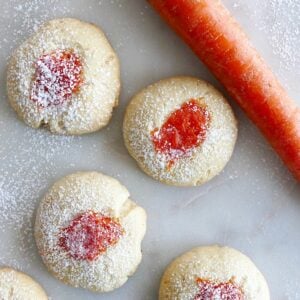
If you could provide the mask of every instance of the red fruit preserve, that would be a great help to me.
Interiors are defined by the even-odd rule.
[[[196,100],[192,99],[184,104],[170,115],[160,129],[156,128],[152,133],[152,139],[155,149],[159,153],[166,154],[171,161],[188,155],[191,150],[201,145],[204,141],[207,135],[210,117],[206,107],[202,106]]]
[[[62,230],[59,240],[59,246],[63,248],[73,258],[79,260],[84,260],[93,261],[101,254],[105,252],[107,248],[117,243],[121,236],[123,235],[124,231],[122,227],[118,221],[114,219],[92,211],[88,211],[79,215],[72,220],[69,226]]]
[[[56,106],[62,104],[62,103],[71,99],[72,94],[78,92],[83,81],[83,65],[78,55],[71,50],[56,50],[39,58],[35,65],[35,74],[31,89],[31,100],[37,103],[40,107],[45,108],[51,106]]]
[[[199,278],[196,281],[199,287],[199,291],[198,293],[194,298],[194,300],[214,300],[218,299],[227,300],[242,300],[244,299],[243,294],[239,288],[234,285],[235,284],[231,282],[223,283],[213,283],[207,280],[203,280]]]

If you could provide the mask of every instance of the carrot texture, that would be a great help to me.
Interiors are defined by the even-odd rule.
[[[296,178],[300,181],[300,109],[287,93],[262,58],[254,48],[241,28],[222,3],[218,0],[148,0],[151,4],[170,25],[186,42],[222,84],[260,130]]]

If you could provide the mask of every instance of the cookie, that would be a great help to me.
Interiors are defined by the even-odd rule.
[[[119,62],[116,54],[110,45],[102,31],[94,25],[76,19],[66,18],[49,21],[42,26],[14,52],[8,65],[7,80],[8,97],[11,105],[23,121],[28,125],[35,128],[46,127],[53,133],[61,134],[78,135],[97,131],[106,125],[110,120],[113,108],[117,105],[120,89],[120,77]]]
[[[236,250],[227,247],[213,246],[196,248],[184,254],[173,261],[167,268],[161,280],[159,295],[159,300],[215,300],[219,299],[236,300],[269,300],[270,298],[268,286],[263,276],[249,258]]]
[[[34,280],[29,276],[25,274],[15,270],[11,268],[3,267],[5,268],[0,268],[0,299],[3,300],[47,300],[48,298],[45,292],[41,286]]]
[[[127,108],[124,119],[123,132],[125,144],[129,152],[143,171],[155,179],[167,184],[179,186],[193,186],[200,185],[208,181],[221,172],[229,160],[233,152],[237,136],[237,122],[231,108],[223,96],[213,87],[202,80],[190,77],[176,77],[160,81],[146,88],[134,96]]]
[[[107,292],[122,286],[135,271],[141,260],[141,244],[146,228],[146,212],[129,199],[129,191],[115,179],[96,172],[84,172],[70,175],[56,182],[42,200],[38,209],[35,224],[35,239],[40,254],[49,271],[57,278],[67,284],[91,290],[97,292]]]

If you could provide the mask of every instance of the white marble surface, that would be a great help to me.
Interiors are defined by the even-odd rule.
[[[185,189],[166,186],[154,181],[142,173],[128,154],[122,142],[121,127],[125,106],[136,91],[157,80],[167,76],[182,74],[199,76],[219,85],[186,46],[169,29],[148,6],[144,0],[104,0],[98,1],[61,0],[1,1],[0,38],[0,87],[0,265],[9,265],[17,267],[30,274],[41,282],[52,299],[106,299],[139,300],[156,299],[161,275],[167,264],[179,254],[195,246],[216,243],[225,244],[239,249],[251,257],[264,274],[269,284],[273,300],[300,299],[300,189],[259,133],[238,108],[234,107],[239,120],[239,138],[233,158],[221,175],[202,187]],[[109,126],[100,132],[79,138],[54,137],[44,132],[28,128],[19,121],[8,105],[5,94],[5,66],[12,49],[22,41],[40,20],[63,16],[77,17],[101,25],[121,58],[123,87],[121,102]],[[37,203],[44,192],[59,177],[78,170],[99,170],[116,177],[128,187],[134,199],[148,211],[148,229],[143,245],[144,259],[134,276],[121,289],[106,295],[99,295],[65,286],[50,276],[37,254],[32,234],[32,224]],[[300,103],[300,73],[299,68],[300,0],[225,0],[226,4],[240,21],[254,43],[284,83],[292,96]]]

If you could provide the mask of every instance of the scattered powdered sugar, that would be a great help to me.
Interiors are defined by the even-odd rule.
[[[8,107],[6,97],[1,98],[0,124],[0,228],[1,236],[5,238],[7,244],[0,245],[0,264],[9,264],[16,267],[23,267],[31,262],[35,257],[32,229],[32,223],[35,208],[40,196],[49,184],[49,180],[55,176],[59,167],[55,164],[55,160],[69,152],[74,142],[79,140],[79,138],[70,137],[54,136],[43,130],[33,130],[20,123]],[[11,56],[13,49],[17,46],[45,21],[58,16],[69,15],[72,11],[72,6],[57,0],[40,0],[24,1],[12,0],[1,3],[2,17],[0,23],[2,30],[1,52],[6,60]],[[22,263],[18,262],[18,257],[22,257]]]
[[[244,298],[242,291],[233,283],[232,282],[222,283],[214,283],[207,280],[205,280],[198,278],[196,282],[199,287],[199,291],[197,295],[195,296],[194,300],[216,300],[220,299],[220,300],[224,299],[229,300],[243,300]]]
[[[59,245],[63,250],[67,251],[70,256],[71,257],[77,260],[85,260],[92,261],[98,258],[102,254],[106,252],[107,248],[116,244],[123,234],[124,232],[122,227],[118,220],[93,211],[88,211],[76,216],[67,227],[63,228],[60,234]]]
[[[76,93],[79,89],[82,82],[83,69],[82,63],[78,55],[71,50],[57,50],[53,52],[44,54],[36,63],[36,72],[34,81],[31,90],[31,100],[37,103],[42,109],[53,105],[61,105],[63,102],[71,99],[73,93]]]
[[[230,107],[221,94],[208,84],[195,78],[182,76],[166,79],[160,81],[149,86],[134,97],[128,107],[125,115],[123,128],[125,143],[128,150],[145,172],[156,179],[169,184],[186,186],[199,185],[207,181],[223,170],[231,155],[235,144],[237,133],[236,120]],[[170,154],[162,152],[157,150],[157,144],[151,135],[158,127],[160,132],[169,121],[167,121],[172,115],[176,114],[185,103],[189,103],[192,99],[196,99],[200,106],[205,106],[207,111],[208,125],[208,129],[203,143],[198,146],[188,147],[189,151],[185,153],[186,155],[170,165]],[[171,154],[176,157],[181,152],[174,148],[175,152]],[[189,145],[191,136],[187,135],[187,140]],[[167,143],[167,148],[170,148]],[[175,139],[178,137],[174,135]]]
[[[69,16],[73,11],[73,7],[70,0],[61,1],[57,0],[34,0],[28,1],[13,0],[9,1],[5,1],[1,2],[1,8],[2,16],[0,20],[0,27],[2,30],[2,39],[0,42],[0,56],[4,57],[7,61],[9,59],[14,49],[25,39],[39,28],[39,26],[47,20],[64,16]]]
[[[90,24],[77,19],[66,18],[53,20],[40,27],[38,31],[21,45],[14,53],[8,65],[8,95],[13,107],[27,124],[35,128],[46,126],[54,133],[80,134],[93,132],[99,130],[107,124],[118,101],[120,88],[119,71],[119,63],[115,53],[101,30]]]
[[[41,286],[30,277],[25,274],[10,268],[5,268],[0,270],[0,300],[12,300],[35,299],[44,300],[48,299],[44,291]]]
[[[56,18],[63,15],[70,15],[73,10],[71,5],[72,1],[68,0],[63,3],[59,0],[34,0],[28,1],[12,0],[10,1],[5,1],[2,7],[3,14],[5,19],[9,20],[9,28],[12,27],[14,28],[13,33],[13,37],[17,40],[24,36],[32,33],[37,30],[40,25],[47,20],[52,18]]]
[[[300,1],[294,0],[273,0],[263,1],[255,0],[250,2],[239,0],[232,4],[234,10],[243,10],[257,28],[258,30],[263,31],[272,49],[274,55],[279,58],[279,68],[284,71],[291,71],[296,74],[300,75],[300,70],[298,64],[300,60],[300,51],[297,50],[300,48]]]
[[[268,37],[274,53],[280,60],[280,67],[293,72],[300,74],[298,63],[300,60],[300,51],[298,50],[300,47],[300,1],[290,0],[274,0],[270,1],[260,1],[260,6],[261,4],[267,13],[265,17],[260,19],[260,29],[268,33],[267,37]]]
[[[44,130],[34,130],[16,120],[16,116],[9,107],[6,95],[1,96],[0,125],[0,231],[1,237],[5,242],[0,245],[0,265],[9,265],[21,269],[26,266],[31,268],[33,263],[37,260],[33,235],[33,223],[35,216],[35,209],[41,197],[49,185],[62,169],[71,167],[69,158],[82,146],[78,143],[82,138],[76,137],[54,136]],[[64,16],[69,17],[73,15],[74,8],[69,0],[64,1],[54,0],[38,0],[26,1],[12,0],[1,3],[3,16],[0,21],[1,32],[0,55],[2,68],[6,68],[6,62],[11,56],[14,50],[46,21]],[[106,76],[107,68],[101,72],[101,76]],[[106,63],[109,67],[111,62],[104,57]],[[76,162],[71,160],[73,169]],[[28,63],[25,58],[24,63]],[[46,78],[46,80],[54,78]]]
[[[195,248],[176,258],[166,269],[161,282],[160,297],[166,299],[203,300],[235,300],[258,299],[268,299],[269,294],[267,285],[263,277],[250,259],[236,250],[231,248],[214,245],[215,246],[208,246]]]
[[[0,216],[0,223],[1,241],[4,234],[12,233],[8,244],[0,246],[0,263],[23,267],[27,264],[31,265],[32,261],[38,260],[33,250],[32,223],[34,216],[34,209],[39,201],[39,197],[52,182],[59,169],[57,155],[65,158],[60,161],[65,162],[70,153],[72,147],[79,143],[77,138],[54,137],[45,132],[32,130],[24,127],[21,131],[7,122],[6,113],[8,108],[3,104],[0,110]],[[35,31],[43,21],[63,15],[70,16],[75,16],[71,1],[47,0],[35,0],[29,1],[11,0],[2,2],[2,17],[0,21],[2,31],[11,31],[12,35],[3,36],[0,45],[0,57],[8,58],[13,48],[28,36],[28,33]],[[280,20],[280,24],[290,31],[285,37],[280,29],[277,33],[273,28],[279,27],[279,23],[273,24],[272,34],[267,37],[272,44],[274,53],[279,57],[283,58],[280,63],[282,68],[291,70],[299,73],[298,63],[300,52],[296,51],[299,47],[292,47],[290,53],[281,52],[281,48],[287,48],[292,38],[299,44],[300,40],[297,33],[299,22],[294,22],[292,26],[293,30],[288,29],[285,22],[290,22],[292,15],[299,18],[299,0],[283,0],[253,1],[235,0],[236,6],[247,6],[249,2],[257,2],[257,15],[260,10],[266,12],[264,8],[268,8],[270,15],[266,13],[265,17],[272,20],[272,14],[275,12],[289,17]],[[286,299],[300,299],[298,291],[299,283],[297,279],[285,281]],[[129,36],[126,32],[129,28],[123,22],[121,30],[123,34],[118,38],[117,42],[121,50],[127,47]],[[269,32],[270,27],[266,23],[263,17],[255,21],[253,26],[258,26],[260,30]],[[105,5],[109,2],[124,8],[126,0],[100,0],[98,4]],[[249,184],[255,188],[261,188],[261,182],[249,180]],[[272,179],[278,180],[276,174],[282,173],[282,168],[278,168]],[[249,151],[246,144],[244,147],[243,160]],[[238,170],[237,177],[245,170],[237,164]],[[130,71],[124,70],[124,77],[131,75]],[[12,114],[8,115],[12,122],[17,122]],[[253,160],[249,161],[247,168],[252,169]],[[290,7],[289,11],[278,9],[286,6]],[[278,195],[284,200],[284,191]],[[0,103],[6,103],[6,99],[2,98]],[[95,8],[93,3],[89,8]],[[22,137],[16,134],[22,132]],[[77,165],[74,160],[73,167]],[[252,8],[248,13],[253,13]],[[80,16],[80,11],[75,14]],[[113,20],[117,23],[121,20]],[[123,87],[129,90],[129,86]],[[257,193],[257,199],[261,195]],[[285,39],[285,43],[280,42]],[[17,258],[16,254],[22,258]]]
[[[5,219],[8,223],[12,222],[17,227],[22,224],[22,217],[25,217],[24,213],[29,210],[32,203],[31,199],[35,198],[34,191],[39,192],[45,185],[45,180],[41,173],[41,169],[49,177],[49,173],[55,171],[55,165],[54,158],[59,151],[61,155],[67,153],[71,145],[72,137],[61,137],[48,134],[43,131],[36,131],[25,127],[22,138],[18,140],[13,140],[11,145],[7,147],[1,143],[0,148],[0,171],[0,208],[1,206],[0,215],[2,220]],[[2,137],[0,131],[0,138]]]
[[[209,125],[209,121],[210,117],[206,107],[200,105],[197,100],[193,99],[181,105],[180,109],[174,111],[167,119],[161,128],[157,128],[151,133],[152,139],[155,149],[158,153],[166,155],[168,161],[170,162],[169,167],[179,159],[183,157],[191,157],[194,152],[195,148],[199,147],[204,140],[205,140]]]
[[[15,245],[6,245],[6,251],[9,251],[10,247],[17,247],[18,251],[24,254],[27,254],[26,258],[31,257],[33,244],[28,242],[32,239],[32,221],[34,217],[34,210],[41,194],[49,184],[49,179],[55,177],[58,167],[55,163],[55,159],[68,153],[72,145],[73,140],[80,138],[53,136],[43,131],[38,131],[28,128],[24,128],[22,137],[14,138],[14,130],[12,130],[10,135],[6,133],[2,135],[2,131],[0,129],[0,136],[1,140],[11,141],[8,143],[1,143],[0,148],[0,231],[1,233],[11,232],[10,238],[19,240]],[[6,260],[0,255],[0,263]]]
[[[141,260],[141,244],[146,228],[146,217],[143,209],[135,205],[132,201],[128,199],[129,193],[117,180],[96,172],[83,172],[72,174],[63,178],[50,189],[39,206],[35,226],[35,235],[38,248],[43,260],[51,272],[62,281],[76,287],[81,287],[100,292],[106,292],[121,286],[135,270]],[[94,228],[97,223],[102,227]]]

